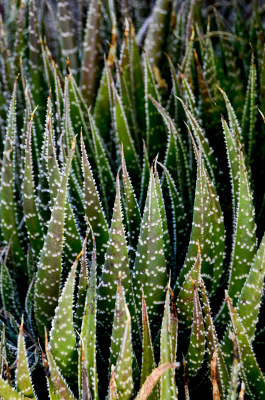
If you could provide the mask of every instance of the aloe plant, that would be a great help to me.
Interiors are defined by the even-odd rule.
[[[107,2],[66,0],[62,2],[28,0],[4,1],[0,5],[0,148],[1,170],[0,197],[0,315],[2,324],[0,346],[0,399],[139,400],[189,399],[203,394],[205,399],[263,399],[265,390],[263,350],[265,342],[265,316],[263,291],[265,268],[265,191],[263,185],[265,166],[264,124],[265,58],[264,42],[265,37],[263,8],[255,1],[245,10],[237,0],[228,5],[206,4],[203,0],[178,2],[168,0]]]

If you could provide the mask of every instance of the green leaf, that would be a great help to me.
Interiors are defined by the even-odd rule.
[[[86,24],[85,35],[83,46],[83,53],[81,75],[81,80],[80,84],[82,93],[86,103],[89,106],[93,104],[96,92],[97,78],[99,70],[99,56],[100,34],[101,6],[101,0],[94,0],[90,3],[89,10],[87,16],[87,20]]]
[[[116,293],[115,306],[113,323],[112,324],[111,344],[110,347],[110,360],[109,365],[116,365],[119,355],[127,319],[126,310],[126,305],[125,294],[124,289],[122,283],[122,277],[120,272]]]
[[[144,293],[142,293],[142,350],[141,385],[142,386],[147,378],[152,372],[156,367],[152,342],[152,338],[150,328],[146,304],[144,296]],[[158,383],[150,394],[149,399],[151,400],[155,400],[159,399],[159,388]]]
[[[242,113],[244,100],[244,87],[243,82],[241,78],[241,72],[239,67],[237,64],[237,59],[238,57],[233,46],[231,38],[224,35],[225,36],[221,35],[220,40],[222,61],[224,62],[227,72],[227,76],[226,81],[231,83],[228,86],[229,91],[233,96],[236,114],[241,117]],[[215,18],[217,25],[219,31],[226,31],[226,27],[221,16],[217,10],[217,8],[213,9],[215,16]]]
[[[93,243],[93,247],[90,271],[89,281],[89,285],[87,291],[84,313],[81,331],[82,347],[84,351],[85,366],[87,373],[87,379],[88,387],[91,393],[94,400],[98,400],[98,379],[97,375],[96,352],[96,324],[97,302],[97,271],[96,248],[96,244],[94,236],[92,236]]]
[[[170,324],[170,330],[172,345],[172,358],[173,362],[175,362],[177,353],[177,346],[178,328],[178,324],[177,309],[175,304],[174,295],[173,291],[171,289],[171,305]]]
[[[231,128],[230,130],[224,118],[222,118],[222,124],[225,137],[226,150],[227,154],[229,168],[231,175],[232,197],[233,218],[236,219],[236,211],[238,207],[239,196],[240,180],[240,165],[238,155],[238,149],[237,138],[235,137],[236,131],[233,135]]]
[[[28,62],[29,68],[29,79],[33,97],[35,105],[39,105],[39,110],[45,110],[45,97],[44,95],[46,87],[45,86],[44,76],[42,72],[43,70],[43,61],[41,57],[41,48],[39,34],[39,30],[37,18],[37,10],[35,0],[30,0],[28,8],[29,34],[29,38],[27,47],[29,54],[29,58]],[[38,140],[39,146],[39,152],[41,149],[41,144],[42,136]]]
[[[70,4],[67,2],[59,2],[58,5],[58,17],[60,29],[60,37],[62,44],[62,53],[65,59],[69,58],[71,68],[71,72],[75,75],[79,74],[78,73],[78,48],[75,42],[75,33],[72,27],[71,20],[71,13],[69,7]]]
[[[4,310],[6,313],[6,311],[18,316],[20,315],[17,304],[17,296],[15,290],[15,284],[12,278],[11,278],[9,270],[6,265],[2,262],[1,263],[1,277],[0,281],[1,285],[1,299]]]
[[[169,0],[157,0],[155,5],[152,11],[150,24],[148,28],[144,44],[144,47],[151,65],[159,66],[162,57],[163,51],[163,47],[165,39],[166,39],[167,29],[171,12],[171,8],[172,2]]]
[[[65,93],[67,89],[69,98],[67,99],[69,110],[69,118],[74,134],[79,134],[82,129],[84,141],[88,149],[89,158],[94,155],[94,151],[91,132],[91,128],[89,122],[88,108],[84,102],[78,86],[72,74],[68,74],[68,84],[65,88]],[[76,162],[80,164],[80,158],[79,151],[76,155]],[[77,167],[80,168],[80,166]]]
[[[27,356],[26,351],[25,341],[23,333],[23,316],[22,318],[18,338],[18,354],[17,358],[16,377],[16,385],[18,392],[32,399],[36,399],[33,387],[28,364],[28,360]]]
[[[87,260],[86,254],[87,242],[88,234],[87,234],[83,242],[82,251],[81,261],[81,265],[79,275],[79,279],[78,290],[76,306],[75,320],[75,324],[77,327],[79,332],[82,322],[85,303],[88,286],[88,281]]]
[[[89,110],[88,114],[89,114],[90,123],[92,134],[94,147],[95,161],[97,167],[97,171],[99,176],[100,188],[101,190],[103,203],[109,220],[109,204],[112,204],[115,198],[115,181],[109,163],[104,146],[103,142],[100,136],[99,132],[91,115]]]
[[[98,316],[98,321],[101,325],[100,332],[102,339],[102,346],[104,346],[103,356],[108,352],[109,345],[107,338],[110,334],[113,321],[113,311],[115,308],[116,286],[119,279],[119,273],[121,273],[126,300],[129,306],[130,313],[134,321],[134,326],[137,325],[135,318],[134,299],[130,273],[128,252],[124,227],[123,228],[120,189],[119,176],[117,175],[116,199],[115,200],[108,244],[108,246],[105,257],[105,261],[98,289],[98,307],[99,311]],[[112,360],[110,364],[115,364]]]
[[[235,338],[231,331],[229,331],[230,337],[232,341],[233,351],[233,363],[231,369],[230,384],[228,394],[228,399],[231,400],[236,400],[237,396],[238,383],[240,367],[239,360],[238,349]]]
[[[40,252],[43,246],[43,234],[41,228],[35,201],[34,186],[34,173],[32,165],[31,138],[31,132],[34,112],[29,123],[26,143],[25,156],[25,169],[23,183],[23,205],[25,218],[28,234],[35,257],[38,258]]]
[[[47,376],[49,387],[51,392],[55,393],[55,397],[51,400],[75,400],[75,398],[64,379],[51,353],[50,348],[48,344],[48,341],[46,331],[45,333],[45,348],[48,365],[46,376]]]
[[[244,325],[244,328],[251,344],[254,341],[255,333],[262,296],[264,279],[265,269],[265,236],[263,238],[252,265],[245,283],[241,291],[240,296],[236,305],[236,309]],[[229,330],[232,325],[228,325],[222,342],[222,349],[227,365],[231,364],[232,348],[232,343],[229,337]]]
[[[146,200],[144,212],[142,220],[133,273],[133,285],[135,292],[136,309],[140,319],[141,305],[142,300],[141,285],[142,285],[146,298],[146,303],[149,313],[150,325],[154,332],[159,328],[162,315],[162,306],[164,302],[164,296],[167,280],[166,260],[165,259],[163,237],[163,231],[161,217],[157,195],[157,191],[154,177],[153,168],[151,168],[148,192]]]
[[[167,266],[167,270],[169,271],[172,264],[171,255],[172,254],[171,250],[169,233],[168,226],[167,217],[165,208],[165,204],[163,196],[159,178],[156,165],[157,163],[155,159],[154,167],[155,185],[156,185],[157,195],[158,204],[162,221],[163,236],[164,248],[164,252],[166,260]]]
[[[131,78],[131,83],[132,99],[134,110],[136,110],[137,122],[143,138],[146,131],[146,124],[145,103],[144,88],[143,77],[141,67],[140,57],[136,41],[135,32],[134,27],[132,21],[130,27],[131,39],[130,37],[131,44],[130,48]]]
[[[143,162],[141,178],[141,188],[139,206],[142,214],[144,208],[146,196],[147,196],[149,182],[150,176],[150,166],[148,154],[145,141],[143,139]]]
[[[135,146],[128,124],[123,105],[121,99],[116,90],[113,83],[112,88],[114,99],[114,116],[116,136],[116,140],[117,152],[118,159],[121,163],[121,151],[120,147],[123,142],[124,155],[128,166],[128,171],[135,187],[139,187],[135,184],[137,184],[141,170],[138,155],[136,151]]]
[[[102,208],[97,190],[95,184],[90,165],[88,160],[84,143],[82,135],[81,136],[81,143],[82,165],[83,172],[84,178],[84,191],[85,211],[89,221],[92,227],[94,234],[97,239],[96,243],[97,249],[98,270],[97,272],[100,277],[102,267],[104,263],[104,256],[106,251],[107,243],[109,236],[108,228],[104,213]]]
[[[64,222],[67,185],[68,178],[75,146],[75,140],[74,138],[72,145],[62,178],[61,185],[56,198],[48,228],[48,232],[45,238],[43,249],[42,249],[38,266],[35,288],[35,301],[34,308],[38,330],[41,337],[44,338],[44,327],[50,327],[51,323],[50,319],[54,317],[55,309],[58,303],[61,274],[61,258],[63,246]]]
[[[243,156],[242,148],[240,146],[238,155],[239,163],[239,181],[240,181],[238,197],[238,203],[236,213],[236,217],[232,247],[232,251],[230,265],[229,285],[228,291],[229,295],[236,304],[239,298],[252,264],[256,251],[257,244],[256,235],[255,214],[253,205],[252,194],[251,194]],[[224,303],[216,319],[218,323],[226,323],[228,318],[227,307],[225,303]]]
[[[130,28],[128,20],[126,18],[125,23],[125,29],[122,47],[121,49],[120,62],[116,62],[116,68],[117,80],[120,96],[123,104],[124,110],[130,131],[135,142],[136,147],[138,147],[139,142],[137,121],[136,120],[136,112],[133,106],[132,99],[132,79],[131,81],[132,73],[131,51],[130,44]]]
[[[161,329],[160,340],[160,364],[169,363],[173,363],[172,340],[170,326],[171,328],[170,319],[170,289],[168,286],[165,302],[164,312]],[[168,369],[161,378],[160,383],[160,400],[164,399],[168,397],[172,399],[178,399],[178,394],[176,386],[174,372],[172,369]]]
[[[80,130],[78,125],[78,131],[74,133],[73,122],[76,120],[72,120],[71,109],[76,102],[76,96],[72,95],[70,99],[70,90],[73,86],[72,84],[73,78],[68,74],[65,79],[64,94],[64,110],[63,117],[62,122],[63,120],[63,142],[66,147],[64,150],[64,162],[66,162],[65,156],[68,156],[68,151],[71,147],[71,143],[75,135],[75,134],[79,134]],[[79,150],[77,147],[77,151],[73,158],[73,163],[72,168],[71,175],[73,182],[71,185],[72,188],[73,185],[77,186],[82,184],[81,173],[81,158],[79,155]],[[76,109],[80,110],[80,106],[74,107],[75,115],[79,113],[75,111]],[[78,120],[82,120],[81,116]],[[77,180],[77,182],[74,181]]]
[[[229,125],[232,132],[233,138],[235,136],[243,143],[242,131],[237,119],[237,117],[233,108],[225,92],[219,87],[218,87],[224,98],[227,110],[229,122]]]
[[[73,312],[72,308],[75,279],[75,275],[78,262],[78,259],[76,259],[69,274],[68,278],[62,290],[55,313],[55,315],[52,321],[52,326],[50,334],[50,338],[51,352],[55,360],[57,365],[65,378],[72,385],[76,384],[77,366],[78,357],[73,321]]]
[[[201,290],[201,294],[203,309],[204,319],[206,331],[205,333],[206,337],[207,348],[209,360],[211,363],[216,351],[217,364],[216,362],[216,377],[218,385],[219,393],[221,398],[225,399],[229,384],[229,377],[226,365],[224,360],[224,356],[223,352],[220,347],[218,340],[217,334],[213,322],[211,314],[211,310],[206,289],[203,281],[201,280],[200,286]]]
[[[12,58],[10,56],[10,52],[7,46],[7,39],[2,18],[1,16],[0,25],[0,40],[1,62],[1,72],[4,91],[6,95],[8,100],[10,99],[12,92],[13,87],[13,83],[15,79],[14,71],[14,67]]]
[[[245,283],[241,291],[236,307],[242,321],[247,334],[251,343],[254,341],[255,335],[256,326],[258,319],[259,310],[263,293],[263,287],[265,271],[265,235],[263,238],[252,265]]]
[[[108,70],[111,76],[113,74],[114,64],[115,66],[114,60],[116,57],[117,46],[116,41],[116,22],[113,17],[112,30],[112,41],[109,52],[107,60],[105,62],[105,66],[102,72],[101,78],[93,112],[93,116],[95,123],[98,128],[104,143],[108,143],[110,140],[111,116],[112,105],[111,92],[111,83],[109,77]]]
[[[132,262],[134,261],[137,244],[140,230],[141,218],[140,212],[139,208],[131,181],[128,173],[124,156],[123,147],[122,145],[121,156],[122,154],[122,173],[123,183],[125,198],[125,209],[126,219],[128,222],[127,226],[128,228],[128,238],[130,246],[131,252],[129,252],[130,261]]]
[[[251,398],[256,399],[262,399],[265,392],[265,380],[260,368],[257,362],[253,351],[247,334],[243,324],[242,320],[234,308],[230,296],[226,293],[226,299],[229,310],[230,317],[232,322],[234,333],[235,331],[237,345],[238,345],[240,361],[241,361],[241,372],[243,377],[247,392]]]
[[[199,240],[202,251],[202,275],[206,281],[206,286],[211,293],[213,287],[217,287],[221,277],[224,254],[224,231],[223,218],[218,198],[215,191],[213,184],[210,180],[203,163],[201,149],[198,153],[196,146],[194,147],[197,160],[197,173],[196,192],[194,204],[194,211],[192,229],[189,246],[183,267],[178,278],[175,290],[179,288],[182,284],[193,263],[196,258],[197,250],[196,241]],[[217,245],[215,248],[215,242]]]
[[[196,50],[194,48],[194,57],[196,66],[198,82],[199,86],[200,93],[200,97],[201,101],[199,105],[200,115],[206,115],[210,118],[205,118],[204,124],[207,129],[214,129],[214,127],[219,120],[219,113],[217,107],[214,105],[211,93],[209,89],[203,72],[200,64]]]
[[[179,267],[179,265],[182,265],[185,258],[187,242],[187,230],[188,226],[183,204],[179,193],[169,172],[165,166],[158,162],[158,163],[163,169],[165,173],[168,188],[170,197],[173,222],[173,264],[171,270],[172,281],[174,285],[175,284]]]
[[[202,365],[204,357],[205,351],[205,335],[203,319],[202,312],[199,300],[197,288],[194,284],[193,310],[193,323],[188,352],[186,356],[186,360],[187,372],[188,376],[197,376],[198,372]]]
[[[244,142],[246,146],[245,150],[248,156],[248,163],[250,166],[253,162],[254,154],[253,152],[256,147],[255,128],[257,107],[256,100],[257,80],[257,76],[253,50],[252,51],[251,63],[250,67],[248,85],[248,89],[246,94],[245,103],[242,120],[242,135]]]
[[[13,161],[15,158],[14,154],[15,146],[16,124],[16,100],[17,80],[15,80],[12,97],[10,101],[6,134],[4,145],[4,149],[2,165],[0,198],[1,200],[0,206],[1,220],[1,229],[6,243],[11,242],[11,249],[14,259],[14,270],[15,276],[19,271],[23,271],[23,277],[24,285],[27,275],[26,262],[24,252],[21,246],[21,242],[18,234],[18,230],[16,221],[15,208],[14,185],[14,168]]]
[[[161,158],[164,158],[164,149],[166,148],[167,138],[167,131],[162,117],[153,103],[150,99],[149,95],[150,96],[159,103],[161,102],[155,83],[155,81],[152,70],[147,57],[145,53],[144,54],[145,82],[145,100],[147,128],[146,135],[146,144],[148,151],[149,158],[152,160],[156,157],[159,152]]]
[[[46,132],[45,131],[46,139],[46,152],[48,176],[49,187],[51,202],[51,206],[54,206],[54,203],[61,185],[61,176],[56,156],[56,149],[54,143],[54,135],[51,102],[51,100],[49,96],[47,107]],[[68,273],[75,259],[82,249],[82,246],[74,214],[69,203],[68,197],[66,197],[65,210],[64,232],[65,240],[65,246],[63,250],[64,258],[63,257],[64,265],[64,271]]]
[[[207,36],[205,40],[205,44],[204,48],[205,50],[203,58],[203,74],[207,85],[212,96],[214,101],[217,102],[219,96],[218,94],[218,90],[216,85],[218,84],[217,72],[217,68],[216,64],[218,60],[214,51],[212,41],[210,36]],[[207,27],[207,32],[209,35],[210,31],[210,20],[208,20]]]
[[[192,204],[192,195],[191,184],[190,167],[188,163],[188,157],[186,149],[181,136],[174,123],[167,112],[153,99],[151,99],[153,103],[156,107],[163,117],[166,124],[168,128],[169,133],[168,138],[167,148],[165,158],[165,167],[167,168],[180,192],[182,199],[186,198],[185,203]]]
[[[176,302],[177,311],[178,313],[179,331],[184,338],[187,334],[189,337],[189,332],[192,326],[193,320],[193,311],[194,307],[193,305],[194,289],[194,285],[198,287],[201,277],[201,252],[199,244],[198,245],[197,258],[193,266],[187,275],[178,295]]]
[[[184,103],[181,99],[179,99],[181,102],[193,131],[196,142],[198,146],[201,145],[203,156],[204,161],[208,172],[210,176],[210,177],[214,184],[217,179],[217,161],[214,155],[213,150],[210,146],[208,140],[208,138],[206,138],[205,133],[200,126],[196,119],[192,114],[187,108]]]
[[[133,354],[131,336],[131,321],[130,314],[126,305],[125,304],[126,316],[126,322],[122,341],[119,355],[116,366],[115,373],[118,397],[121,400],[127,400],[131,399],[134,391],[133,384],[133,372],[132,368]]]
[[[4,400],[22,400],[27,398],[23,396],[24,395],[19,394],[15,389],[10,386],[9,385],[6,381],[1,378],[0,379],[0,390],[1,396],[3,399]]]

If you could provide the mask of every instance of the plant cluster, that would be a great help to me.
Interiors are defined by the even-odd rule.
[[[264,7],[255,0],[247,5],[235,0],[228,4],[190,0],[180,3],[174,0],[65,1],[9,0],[0,3],[0,148],[1,170],[0,199],[0,297],[2,322],[0,348],[0,397],[4,400],[40,399],[61,400],[135,399],[144,400],[189,399],[199,395],[206,399],[265,399],[265,363],[263,355],[265,340],[265,307],[263,293],[265,266],[265,189],[264,185],[265,157],[265,48]]]

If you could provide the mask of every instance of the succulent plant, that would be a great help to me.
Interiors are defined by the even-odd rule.
[[[264,6],[255,0],[246,6],[237,1],[227,4],[207,3],[202,0],[179,2],[168,0],[77,1],[3,0],[0,4],[0,145],[1,169],[0,202],[0,301],[1,305],[0,384],[0,399],[100,400],[145,400],[189,399],[203,392],[205,399],[263,399],[265,395],[264,361],[265,315],[263,290],[265,270],[265,191],[263,183],[265,167],[265,62]]]

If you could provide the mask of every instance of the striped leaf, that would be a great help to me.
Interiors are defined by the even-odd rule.
[[[70,171],[72,159],[75,147],[75,140],[74,138],[72,145],[62,178],[61,183],[52,212],[48,228],[48,232],[45,238],[43,249],[42,249],[38,266],[35,288],[35,300],[34,308],[38,330],[41,337],[44,338],[44,327],[50,327],[51,323],[51,318],[54,317],[55,309],[58,303],[61,274],[61,258],[63,246],[65,207],[67,186],[68,176]]]
[[[29,237],[34,254],[37,259],[43,246],[43,235],[39,219],[35,201],[34,184],[34,173],[32,165],[31,136],[31,132],[33,120],[34,112],[29,123],[26,143],[25,156],[25,169],[23,183],[23,204],[25,219]]]
[[[140,212],[139,208],[131,181],[128,173],[124,156],[123,145],[122,147],[121,153],[122,155],[122,173],[123,183],[125,198],[125,209],[126,219],[128,222],[127,226],[128,228],[128,239],[130,247],[129,255],[131,264],[134,260],[140,230],[141,218]]]
[[[116,136],[117,155],[119,160],[121,161],[121,143],[123,143],[124,154],[128,167],[128,171],[135,187],[137,187],[138,178],[141,172],[138,155],[136,151],[135,146],[128,124],[124,109],[122,104],[121,99],[116,90],[113,84],[112,88],[114,99],[114,116]]]
[[[91,263],[89,280],[89,284],[87,292],[84,312],[81,331],[82,347],[83,345],[85,367],[87,372],[87,382],[88,388],[93,396],[93,400],[98,400],[98,379],[97,375],[96,352],[96,324],[97,302],[97,271],[96,248],[96,244],[94,236],[92,236],[93,243],[93,247]]]
[[[151,65],[159,66],[162,56],[162,52],[164,41],[165,40],[171,11],[171,0],[157,0],[155,5],[152,11],[150,24],[147,33],[145,40],[144,47]]]
[[[138,125],[142,134],[142,137],[144,137],[146,130],[145,102],[143,76],[141,66],[140,57],[136,41],[135,32],[134,27],[131,21],[130,29],[131,39],[130,37],[131,44],[130,48],[131,78],[131,86],[133,107],[136,112],[137,119]]]
[[[172,340],[170,326],[171,328],[170,319],[170,289],[168,286],[165,302],[164,312],[161,329],[160,340],[160,364],[169,363],[173,363]],[[176,399],[178,398],[176,385],[175,381],[174,370],[168,369],[162,376],[160,380],[160,400],[167,398]]]
[[[144,293],[142,293],[142,350],[141,385],[142,386],[147,378],[152,372],[156,367],[156,365],[152,341],[152,337],[150,329],[146,304],[144,296]],[[158,383],[150,394],[149,399],[152,400],[159,400],[159,388]]]
[[[192,229],[189,245],[184,265],[177,280],[176,288],[180,287],[184,280],[186,275],[190,270],[193,263],[196,258],[197,249],[196,246],[196,241],[199,240],[202,251],[202,275],[206,281],[206,286],[211,293],[212,287],[216,288],[221,277],[224,254],[224,233],[223,218],[218,198],[215,191],[213,184],[210,180],[202,160],[201,149],[198,153],[195,146],[195,152],[197,159],[197,175],[196,192],[194,204],[194,211]],[[215,241],[217,244],[216,248],[214,245]]]
[[[263,238],[252,265],[245,283],[241,291],[240,296],[236,305],[236,309],[244,325],[244,328],[251,344],[254,340],[256,327],[258,320],[258,316],[261,303],[265,270],[265,238]],[[231,364],[232,352],[232,343],[229,337],[229,330],[232,326],[228,324],[222,343],[222,349],[227,365]]]
[[[199,244],[198,245],[197,259],[194,264],[189,273],[188,273],[179,293],[176,301],[176,305],[178,314],[178,327],[179,331],[183,338],[188,335],[189,337],[190,330],[192,326],[193,320],[193,311],[194,307],[193,305],[194,289],[194,285],[198,287],[201,277],[201,252]]]
[[[71,72],[75,75],[79,74],[78,73],[78,47],[76,46],[75,39],[74,31],[71,24],[71,14],[69,8],[70,4],[66,1],[62,1],[58,3],[58,17],[60,29],[60,33],[62,45],[62,53],[65,59],[69,58],[71,68]]]
[[[88,159],[84,143],[83,137],[81,134],[81,143],[82,165],[84,180],[84,195],[85,209],[86,215],[92,227],[94,234],[97,239],[96,243],[97,249],[97,254],[98,268],[97,272],[100,277],[102,267],[104,263],[104,255],[106,251],[107,243],[109,236],[108,227],[102,207],[100,201],[91,169]]]
[[[149,180],[150,178],[150,166],[148,154],[145,141],[143,139],[143,162],[141,178],[141,189],[139,205],[142,214],[144,208],[146,196],[147,196]]]
[[[167,277],[166,263],[164,251],[163,232],[161,217],[157,195],[157,191],[154,177],[153,168],[151,168],[148,192],[146,200],[144,212],[142,220],[133,273],[133,285],[135,292],[136,309],[140,321],[141,304],[142,298],[141,287],[142,285],[146,298],[146,303],[149,315],[150,325],[154,332],[159,328],[162,315],[162,306],[164,303],[164,292],[166,287]]]
[[[27,280],[26,262],[25,257],[18,234],[18,231],[15,212],[14,179],[14,168],[13,161],[15,158],[14,152],[15,148],[16,122],[16,101],[17,79],[14,84],[13,92],[9,107],[7,127],[4,145],[4,149],[2,166],[0,199],[1,199],[0,209],[1,217],[1,228],[6,244],[11,240],[11,249],[14,259],[14,271],[16,275],[20,269],[23,271],[24,281]]]
[[[166,260],[167,266],[167,270],[169,271],[172,264],[171,255],[171,250],[169,233],[168,226],[167,217],[165,208],[165,204],[163,196],[159,178],[157,170],[157,162],[155,159],[154,167],[155,185],[156,185],[158,204],[159,208],[162,222],[163,236],[164,248],[164,252]]]
[[[248,157],[248,162],[250,166],[253,162],[254,158],[254,151],[256,147],[255,127],[257,110],[256,100],[257,82],[257,76],[253,50],[252,51],[251,63],[250,67],[248,84],[248,88],[245,99],[245,103],[242,120],[242,134],[245,145],[246,145],[245,150]]]
[[[54,138],[53,120],[51,104],[51,100],[49,96],[47,106],[46,131],[45,133],[46,137],[46,153],[48,176],[49,188],[51,201],[51,205],[53,207],[61,184],[61,175],[58,163]],[[65,239],[65,246],[63,250],[64,258],[63,257],[64,267],[64,272],[68,273],[75,259],[82,249],[82,246],[75,217],[72,209],[69,203],[68,197],[66,197],[65,210],[65,217],[64,221],[65,227],[64,233]]]
[[[30,373],[28,363],[28,359],[26,349],[25,341],[23,333],[23,316],[22,318],[18,338],[18,354],[17,358],[16,377],[16,385],[18,392],[22,394],[31,399],[36,399],[33,387]]]
[[[156,157],[159,152],[161,158],[164,158],[164,149],[166,148],[167,138],[167,130],[164,124],[163,118],[151,100],[149,96],[159,103],[161,100],[156,87],[155,81],[151,67],[148,59],[146,54],[144,52],[144,68],[145,96],[146,118],[146,144],[148,151],[149,158],[152,160]]]
[[[82,93],[86,103],[89,106],[93,104],[96,91],[97,78],[99,71],[99,55],[100,33],[101,5],[101,0],[93,0],[90,4],[87,16],[87,20],[85,32],[85,36],[83,46],[83,53],[81,73],[81,80],[80,84]]]
[[[120,191],[119,175],[117,175],[116,199],[115,200],[108,244],[108,246],[105,257],[105,262],[102,271],[100,282],[98,289],[98,321],[101,327],[100,332],[103,342],[105,350],[104,353],[108,352],[109,343],[106,338],[110,336],[113,318],[113,310],[115,309],[116,287],[119,280],[119,275],[121,272],[121,277],[123,281],[123,285],[127,304],[129,305],[129,309],[135,324],[135,317],[134,302],[132,286],[129,265],[129,260],[125,232],[122,220],[122,215]],[[111,360],[111,364],[114,364],[113,360]]]
[[[91,128],[94,147],[95,161],[99,178],[101,192],[102,194],[102,200],[109,220],[109,204],[112,204],[115,198],[115,181],[109,163],[106,152],[105,147],[100,136],[100,134],[91,115],[89,110],[90,127]]]
[[[197,145],[198,146],[202,145],[201,146],[205,165],[210,176],[210,177],[214,184],[217,178],[216,176],[217,166],[217,162],[213,152],[213,150],[209,144],[208,138],[205,137],[205,133],[201,128],[196,119],[187,108],[184,103],[181,99],[179,99],[181,102],[185,111],[187,117],[192,128]]]
[[[45,331],[45,350],[48,364],[46,371],[46,375],[48,382],[48,386],[50,390],[50,393],[53,393],[54,399],[57,400],[75,400],[75,398],[62,375],[51,353],[50,347],[48,344],[48,339]]]
[[[119,399],[124,400],[130,400],[134,391],[133,384],[132,366],[133,354],[131,336],[131,320],[129,312],[127,307],[125,304],[126,316],[126,322],[124,331],[119,355],[116,366],[115,373],[118,397]]]
[[[121,347],[123,335],[125,329],[127,317],[126,314],[126,305],[125,294],[124,289],[122,285],[122,278],[120,273],[117,288],[115,301],[114,320],[113,318],[112,330],[110,350],[110,365],[116,365],[119,355]]]
[[[76,346],[76,342],[73,323],[73,312],[72,308],[73,298],[73,293],[75,281],[75,276],[78,260],[76,259],[69,274],[68,278],[62,290],[55,313],[55,315],[52,321],[52,327],[50,333],[50,338],[51,352],[57,365],[69,384],[76,384],[77,366],[78,355]]]
[[[229,382],[229,378],[227,368],[224,360],[224,356],[219,344],[217,335],[211,314],[211,309],[206,289],[203,281],[202,280],[200,286],[201,290],[201,294],[203,310],[205,326],[205,332],[207,348],[208,356],[210,362],[212,363],[213,358],[216,357],[216,365],[215,374],[217,382],[219,395],[221,399],[225,399],[228,388]]]
[[[203,319],[202,312],[199,300],[197,287],[194,285],[193,310],[193,322],[188,352],[186,356],[187,376],[197,376],[198,372],[202,365],[204,357],[205,351],[205,335]]]
[[[105,66],[102,72],[101,78],[93,111],[93,116],[95,123],[99,130],[101,136],[104,141],[104,143],[108,143],[110,139],[111,117],[111,110],[112,108],[110,80],[109,81],[108,71],[113,74],[114,65],[115,65],[114,61],[116,56],[117,47],[116,38],[117,34],[116,29],[116,22],[113,17],[112,30],[112,41],[109,52],[107,60],[105,60]]]
[[[27,399],[21,394],[20,394],[5,381],[4,379],[0,378],[0,392],[3,399],[4,400],[20,400]]]
[[[165,174],[171,202],[171,207],[173,222],[173,257],[174,263],[171,269],[172,283],[175,284],[178,270],[179,270],[179,266],[183,264],[185,257],[187,242],[187,230],[188,226],[183,204],[179,193],[169,172],[165,166],[158,162],[158,164],[162,167]]]
[[[86,299],[86,295],[88,286],[88,280],[87,259],[86,253],[87,251],[87,242],[88,234],[87,234],[83,242],[82,251],[81,261],[81,265],[79,275],[78,293],[77,298],[76,307],[75,320],[75,324],[77,327],[79,332],[82,322],[85,303]]]
[[[2,262],[1,263],[1,277],[0,275],[1,281],[0,279],[1,287],[1,301],[5,312],[9,312],[17,316],[21,315],[18,309],[17,299],[17,295],[15,291],[15,283],[11,277],[10,272],[6,265]]]
[[[243,377],[247,392],[250,397],[254,399],[262,399],[265,389],[265,380],[260,368],[257,362],[254,354],[247,334],[243,324],[242,320],[234,308],[230,296],[226,293],[226,299],[229,310],[230,317],[232,322],[234,333],[235,331],[237,345],[238,345],[240,361],[241,361],[241,372]]]
[[[239,184],[238,203],[236,213],[236,218],[230,265],[229,286],[228,292],[230,296],[236,304],[239,298],[252,264],[256,251],[257,244],[256,237],[255,213],[254,210],[252,196],[250,189],[244,161],[242,149],[239,142],[239,152],[238,156],[239,168]],[[227,307],[225,303],[224,303],[217,317],[218,323],[224,324],[228,320]]]

